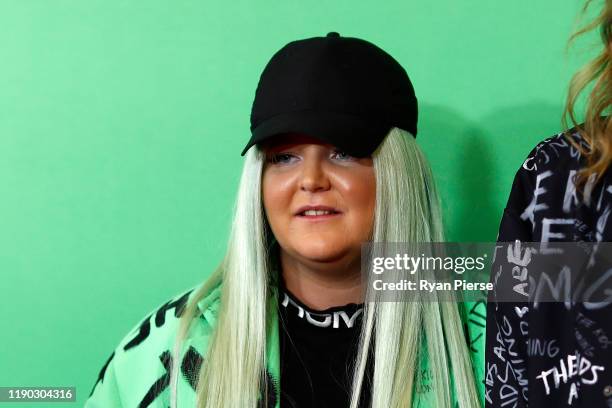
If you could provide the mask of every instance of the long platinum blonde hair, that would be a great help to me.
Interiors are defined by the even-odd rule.
[[[267,301],[272,294],[270,287],[273,270],[270,233],[262,204],[261,183],[265,155],[258,147],[247,152],[242,172],[226,255],[221,264],[189,302],[182,316],[174,350],[174,361],[178,362],[180,347],[197,312],[197,303],[213,287],[222,281],[221,299],[217,324],[212,335],[199,374],[196,390],[198,407],[215,408],[222,407],[241,408],[257,406],[261,391],[265,386]],[[355,359],[350,408],[357,408],[362,386],[366,380],[366,362],[372,348],[374,360],[374,372],[370,387],[372,408],[411,407],[420,373],[420,359],[425,353],[432,376],[432,385],[437,407],[450,407],[453,388],[460,408],[473,408],[480,405],[466,341],[457,305],[453,302],[410,302],[401,300],[396,302],[364,302],[363,320],[358,350]],[[372,156],[376,180],[376,202],[373,233],[373,242],[442,242],[444,238],[438,197],[429,165],[411,134],[398,128],[393,128]],[[178,364],[174,364],[171,384],[176,383],[179,374]],[[171,406],[176,407],[176,389],[172,386]]]

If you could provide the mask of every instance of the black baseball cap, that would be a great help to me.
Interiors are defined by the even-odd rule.
[[[316,37],[290,42],[275,53],[262,72],[256,91],[250,118],[251,138],[240,155],[245,154],[250,147],[274,136],[292,132],[309,135],[336,146],[352,156],[359,157],[369,156],[379,145],[392,127],[402,128],[416,137],[418,110],[417,101],[412,84],[406,72],[398,62],[382,49],[363,39],[341,36],[335,32],[330,32],[324,37]]]

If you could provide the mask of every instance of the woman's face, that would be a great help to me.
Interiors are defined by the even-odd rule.
[[[376,189],[374,170],[371,157],[363,158],[352,157],[333,146],[308,136],[299,134],[289,134],[271,140],[263,146],[266,156],[262,184],[264,206],[269,223],[282,251],[300,263],[324,262],[353,263],[361,255],[361,243],[371,238],[373,223]],[[304,212],[305,208],[321,206],[333,213]]]

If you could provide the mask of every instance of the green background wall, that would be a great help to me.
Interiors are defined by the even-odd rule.
[[[442,195],[449,240],[495,240],[499,219],[516,169],[536,142],[560,130],[560,116],[567,82],[573,70],[591,54],[585,47],[594,37],[566,57],[565,46],[581,4],[579,0],[524,0],[487,2],[471,0],[401,1],[218,1],[0,0],[0,259],[2,330],[0,345],[0,386],[77,386],[78,407],[85,401],[102,365],[119,340],[150,311],[168,299],[205,278],[219,261],[225,246],[237,181],[243,160],[239,153],[249,136],[249,111],[259,74],[270,56],[288,41],[335,32],[370,40],[391,53],[410,74],[420,101],[419,142],[430,158]]]

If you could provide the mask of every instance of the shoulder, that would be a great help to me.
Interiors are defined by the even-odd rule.
[[[574,128],[566,132],[561,132],[542,140],[534,146],[524,159],[514,177],[507,202],[502,214],[497,241],[513,241],[517,239],[524,241],[531,241],[538,236],[537,225],[541,216],[559,212],[558,205],[565,202],[558,197],[564,197],[565,191],[568,181],[576,171],[580,168],[583,157],[581,150],[588,150],[588,144]]]
[[[540,199],[553,199],[563,193],[568,181],[581,167],[584,162],[584,153],[590,150],[589,146],[579,133],[572,129],[542,140],[533,147],[516,172],[513,182],[507,207],[521,207],[521,211],[529,204],[534,196],[538,195]]]
[[[130,330],[120,341],[103,366],[85,407],[107,406],[112,403],[118,406],[151,406],[154,401],[160,404],[167,402],[170,373],[173,362],[173,351],[179,329],[180,321],[189,304],[197,302],[193,321],[180,352],[182,377],[188,386],[194,384],[194,377],[202,360],[203,349],[215,323],[219,303],[220,285],[207,290],[203,282],[174,296],[161,304],[149,313]]]
[[[579,167],[582,159],[582,154],[579,147],[585,150],[589,150],[589,145],[574,128],[569,130],[544,139],[535,145],[525,159],[519,171],[523,171],[535,173],[541,173],[548,170],[554,171],[556,169],[576,168]]]

